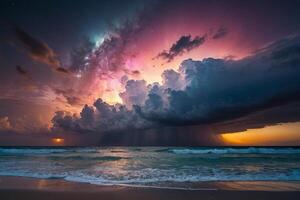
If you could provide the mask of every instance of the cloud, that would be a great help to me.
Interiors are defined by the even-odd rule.
[[[72,50],[70,53],[71,65],[70,63],[69,69],[76,72],[85,69],[91,58],[90,55],[92,55],[92,52],[94,48],[95,44],[90,41],[89,39],[85,38],[83,38],[75,48],[74,46]]]
[[[180,73],[177,72],[172,69],[168,70],[165,70],[162,74],[162,83],[165,88],[168,88],[174,90],[179,90],[183,89],[184,83],[183,77],[182,77]]]
[[[100,99],[95,101],[94,106],[85,105],[80,114],[80,117],[61,111],[56,112],[52,120],[53,124],[53,130],[57,130],[62,129],[71,131],[76,132],[83,132],[81,133],[90,132],[96,132],[100,133],[117,131],[132,130],[140,129],[146,127],[152,127],[151,123],[146,120],[141,118],[135,110],[128,110],[125,106],[121,105],[117,105],[113,106],[108,104]]]
[[[58,95],[62,95],[65,99],[68,104],[72,106],[83,105],[82,100],[81,98],[77,97],[76,93],[77,92],[72,89],[60,89],[56,88],[55,90],[54,88],[54,92]]]
[[[20,28],[18,27],[14,27],[14,31],[17,39],[24,47],[27,51],[27,54],[35,61],[39,62],[52,66],[59,67],[60,63],[55,54],[53,50],[45,43],[35,38]]]
[[[71,60],[70,64],[67,68],[69,72],[73,73],[76,80],[78,82],[77,87],[79,87],[80,94],[91,94],[88,99],[96,99],[100,96],[106,99],[108,92],[115,91],[124,86],[121,83],[121,78],[125,75],[131,78],[136,78],[140,77],[141,73],[137,68],[130,63],[132,59],[132,55],[135,55],[136,51],[135,43],[138,35],[144,26],[142,18],[131,17],[133,18],[124,23],[118,25],[114,25],[98,40],[102,42],[93,42],[88,39],[83,39],[78,46],[73,49],[70,56]]]
[[[221,27],[213,34],[212,39],[219,39],[224,37],[229,33],[228,29],[224,27]]]
[[[68,96],[64,97],[66,98],[68,104],[69,104],[73,106],[74,105],[82,105],[82,100],[79,98],[75,96]]]
[[[125,105],[110,105],[99,99],[91,106],[85,106],[78,117],[62,112],[58,112],[53,119],[53,128],[68,131],[103,133],[113,131],[156,129],[160,130],[164,127],[177,127],[181,131],[180,127],[188,127],[193,126],[200,127],[204,130],[210,130],[215,133],[236,130],[244,130],[248,128],[259,127],[285,122],[300,121],[299,109],[300,101],[300,36],[288,38],[282,42],[276,42],[253,55],[240,60],[206,58],[201,61],[196,61],[189,59],[182,62],[177,72],[173,70],[166,70],[162,75],[163,79],[162,84],[156,83],[147,85],[144,80],[130,80],[124,79],[125,84],[125,91],[119,94]]]
[[[8,118],[9,117],[0,117],[0,131],[7,131],[12,129],[12,127]]]
[[[146,112],[142,115],[150,120],[174,126],[179,125],[189,125],[210,124],[238,118],[249,114],[267,109],[292,103],[299,100],[300,82],[297,77],[300,72],[299,48],[299,36],[288,40],[284,45],[273,44],[272,48],[267,48],[265,51],[244,59],[236,61],[209,58],[202,61],[187,60],[182,63],[179,70],[184,78],[186,86],[184,90],[180,91],[171,90],[168,96],[168,102],[169,106],[159,112]],[[278,58],[277,54],[280,54],[280,61]],[[283,55],[279,52],[285,52]]]
[[[142,80],[130,80],[126,82],[125,88],[126,90],[119,95],[121,98],[123,102],[127,107],[132,108],[133,105],[143,105],[146,99],[148,91],[147,90],[147,86],[146,81]]]
[[[183,53],[188,52],[198,47],[204,43],[205,41],[206,36],[196,36],[193,40],[191,36],[192,35],[185,35],[183,36],[182,36],[173,44],[169,50],[165,50],[157,55],[156,58],[161,58],[170,62],[176,57],[183,54]]]
[[[127,74],[136,76],[140,74],[138,70],[133,70],[129,68],[125,65],[128,58],[132,57],[136,52],[133,47],[138,34],[144,27],[144,22],[141,18],[137,18],[133,17],[133,19],[126,19],[122,25],[113,25],[107,33],[103,35],[102,42],[96,43],[91,42],[89,39],[85,38],[71,53],[71,63],[70,70],[78,72],[79,71],[92,71],[102,78],[113,76],[115,76],[119,73]]]
[[[56,71],[64,73],[66,73],[66,74],[70,72],[66,69],[61,67],[57,67],[59,68],[56,68]]]
[[[137,77],[141,74],[139,70],[131,70],[133,71],[125,69],[124,68],[124,72],[128,75],[130,75],[134,77]]]
[[[15,67],[17,73],[25,79],[22,80],[26,80],[26,82],[23,82],[24,89],[25,88],[29,90],[31,90],[37,88],[37,84],[36,83],[32,78],[28,70],[24,68],[24,67],[20,65],[16,65],[16,69]]]
[[[19,65],[16,65],[16,71],[21,75],[27,75],[28,73],[28,71],[24,69],[24,68]]]
[[[296,122],[300,121],[300,102],[292,103],[285,105],[279,106],[272,108],[253,113],[243,117],[218,123],[214,125],[214,131],[218,133],[223,133],[240,132],[245,131],[248,129],[253,129],[262,128],[266,126],[279,124],[281,123]]]

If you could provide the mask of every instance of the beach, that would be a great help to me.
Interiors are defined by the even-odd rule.
[[[70,148],[66,147],[58,148],[16,148],[2,148],[0,150],[0,199],[8,200],[23,199],[21,200],[44,199],[66,200],[83,199],[92,200],[96,199],[109,200],[127,199],[134,200],[184,199],[188,200],[199,199],[211,200],[226,199],[230,200],[285,199],[299,199],[300,193],[300,148],[258,148],[248,147],[242,148],[208,147],[191,148],[159,147],[98,147]]]
[[[93,199],[110,200],[127,199],[136,200],[141,199],[146,200],[175,199],[173,200],[186,199],[192,200],[195,199],[208,199],[213,200],[226,199],[234,200],[261,199],[265,200],[270,199],[283,199],[287,200],[292,199],[299,199],[300,191],[299,183],[279,182],[276,185],[276,182],[250,182],[225,182],[201,183],[203,187],[196,190],[169,188],[140,187],[120,186],[102,186],[85,183],[78,183],[61,180],[51,180],[30,178],[18,177],[0,177],[0,199],[8,200],[13,199],[32,200],[36,199],[43,200],[53,199],[58,200],[76,200],[82,199],[95,200]],[[272,184],[272,187],[264,188],[260,186]]]

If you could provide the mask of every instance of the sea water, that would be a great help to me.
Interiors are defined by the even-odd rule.
[[[104,185],[115,185],[122,184],[140,186],[155,186],[159,187],[180,185],[182,187],[188,187],[192,183],[208,181],[300,181],[300,148],[296,148],[270,147],[266,148],[256,147],[231,148],[208,147],[188,148],[166,147],[97,147],[75,148],[12,148],[0,147],[0,176],[14,176],[29,177],[49,179],[63,179],[68,181],[83,182]]]

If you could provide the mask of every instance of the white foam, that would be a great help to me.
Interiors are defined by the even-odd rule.
[[[250,147],[248,148],[202,148],[198,149],[196,148],[184,149],[186,148],[170,149],[169,151],[176,154],[300,154],[300,149],[290,148],[260,148]]]

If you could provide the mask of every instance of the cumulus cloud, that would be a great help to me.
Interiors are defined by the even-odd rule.
[[[184,82],[183,78],[181,74],[177,72],[172,69],[168,70],[165,70],[162,74],[162,83],[165,88],[168,88],[174,90],[179,90],[183,89],[184,83]]]
[[[126,82],[125,91],[119,94],[123,102],[127,107],[132,108],[133,105],[137,105],[142,106],[144,103],[146,99],[148,91],[147,90],[147,86],[146,81],[142,80],[130,80]]]
[[[296,57],[295,48],[299,45],[299,38],[294,38],[291,46],[287,44],[283,47],[279,46],[275,46],[251,57],[236,61],[209,58],[202,61],[187,60],[182,63],[179,70],[184,77],[186,86],[184,90],[180,91],[170,91],[168,98],[169,107],[159,113],[154,113],[155,118],[152,118],[152,112],[148,120],[162,121],[166,124],[173,125],[192,125],[214,123],[244,116],[250,113],[290,103],[294,101],[298,101],[300,85],[300,81],[297,77],[299,73],[299,49]],[[287,53],[279,59],[273,56],[282,51]]]
[[[99,99],[91,106],[85,105],[81,112],[79,117],[67,113],[62,111],[56,112],[56,113],[52,120],[54,129],[63,129],[76,132],[96,132],[100,133],[118,131],[122,131],[139,129],[147,127],[153,127],[152,123],[140,117],[138,113],[135,109],[129,110],[123,105],[117,105],[113,106],[106,103],[101,100],[103,99]]]
[[[200,46],[201,45],[205,42],[205,36],[197,36],[194,38],[193,39],[191,35],[186,35],[182,36],[173,44],[169,50],[165,50],[162,52],[158,54],[156,58],[161,58],[167,61],[167,62],[171,62],[174,58],[181,55],[186,52],[188,52]]]
[[[75,116],[62,112],[58,112],[53,119],[54,128],[83,132],[87,131],[100,133],[114,131],[145,129],[163,127],[211,126],[217,132],[225,132],[225,130],[242,130],[254,127],[261,127],[282,122],[287,122],[300,120],[299,112],[294,113],[295,107],[299,111],[300,91],[300,36],[288,38],[265,47],[253,55],[240,60],[233,60],[208,58],[198,61],[189,59],[182,62],[177,72],[173,70],[166,70],[162,75],[163,80],[162,85],[155,83],[147,85],[144,80],[128,80],[124,78],[126,84],[124,92],[120,93],[124,105],[110,105],[99,99],[91,106],[84,106],[80,116]],[[288,117],[282,118],[279,113],[284,113]]]

